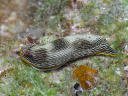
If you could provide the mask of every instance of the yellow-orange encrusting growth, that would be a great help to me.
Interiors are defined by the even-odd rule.
[[[81,85],[82,88],[85,89],[89,89],[93,88],[96,84],[96,80],[95,77],[97,76],[98,72],[97,70],[87,66],[82,65],[78,67],[73,71],[73,79],[78,80]]]

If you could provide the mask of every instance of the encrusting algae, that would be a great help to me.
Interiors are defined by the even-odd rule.
[[[90,89],[94,87],[95,85],[96,87],[97,82],[96,77],[97,79],[98,71],[97,70],[87,66],[81,65],[80,66],[76,68],[73,72],[73,79],[78,80],[78,81],[83,89],[89,90]]]

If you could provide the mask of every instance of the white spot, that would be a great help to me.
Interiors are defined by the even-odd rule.
[[[115,72],[119,75],[121,76],[121,73],[120,68],[117,68]]]
[[[102,9],[104,10],[107,9],[103,7]]]
[[[127,44],[124,48],[124,49],[125,52],[124,52],[127,56],[128,54],[128,46]]]
[[[128,21],[128,18],[124,18],[124,21]]]
[[[128,66],[125,66],[124,69],[126,71],[128,71]]]
[[[20,44],[20,47],[23,47],[23,44]]]

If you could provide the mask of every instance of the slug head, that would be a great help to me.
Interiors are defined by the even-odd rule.
[[[111,56],[116,56],[118,52],[111,48],[109,44],[107,43],[106,39],[100,39],[95,42],[94,43],[95,47],[94,48],[96,55],[100,55]]]

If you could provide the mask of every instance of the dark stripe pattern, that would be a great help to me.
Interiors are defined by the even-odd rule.
[[[92,43],[88,41],[83,39],[80,39],[75,41],[74,40],[73,45],[74,49],[79,50],[84,50],[89,49],[93,47]]]
[[[53,46],[54,46],[53,51],[59,51],[68,47],[69,46],[69,42],[63,38],[59,39],[58,39],[52,42]]]
[[[42,48],[42,49],[37,50],[33,52],[34,51],[28,50],[26,50],[30,53],[29,54],[25,53],[23,53],[23,57],[27,59],[27,60],[33,64],[41,64],[45,62],[46,62],[47,54],[47,53],[46,49]]]
[[[88,39],[88,35],[87,34],[87,38],[82,35],[81,36],[77,35],[79,36],[71,36],[71,40],[68,36],[68,38],[64,38],[58,39],[54,41],[53,40],[50,44],[46,45],[34,45],[30,47],[28,46],[25,47],[27,48],[22,48],[22,57],[24,58],[32,64],[32,66],[35,65],[37,65],[33,67],[39,67],[43,69],[50,70],[58,68],[63,65],[67,63],[68,62],[72,61],[85,56],[96,55],[96,52],[102,52],[111,53],[115,52],[109,47],[109,45],[105,39],[99,37],[95,38],[93,38],[94,37],[96,36],[92,35],[92,38],[92,40]],[[33,47],[37,47],[38,48],[33,50]],[[39,49],[38,47],[39,46]]]

